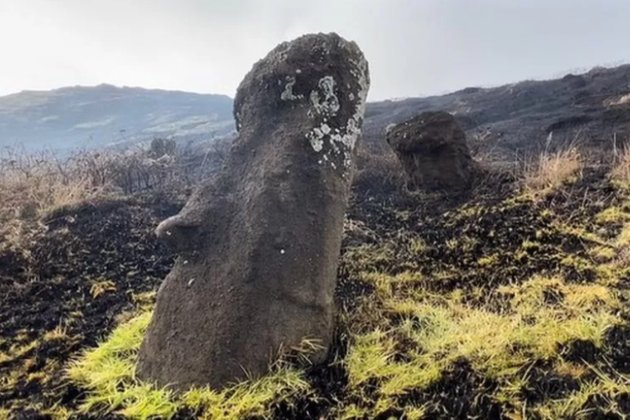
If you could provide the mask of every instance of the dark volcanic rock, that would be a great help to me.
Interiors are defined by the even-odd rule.
[[[436,189],[459,190],[469,186],[477,171],[477,167],[471,156],[466,143],[466,137],[464,132],[449,113],[440,111],[436,112],[425,112],[407,121],[397,125],[388,131],[386,139],[398,157],[406,173],[411,186],[432,190]]]
[[[314,362],[323,359],[332,339],[334,307],[333,299],[343,223],[352,175],[354,147],[360,133],[369,81],[367,63],[358,47],[334,34],[306,35],[278,46],[254,66],[238,88],[234,109],[239,135],[235,140],[224,171],[197,191],[180,213],[160,224],[156,233],[176,245],[180,256],[174,268],[160,288],[153,318],[140,351],[137,371],[140,378],[182,390],[194,385],[220,388],[249,374],[256,376],[265,373],[279,350],[299,345],[304,338],[318,339],[322,350],[312,356]]]

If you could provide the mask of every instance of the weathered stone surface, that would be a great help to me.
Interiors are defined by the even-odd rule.
[[[245,372],[257,376],[265,373],[279,350],[298,345],[305,338],[320,340],[323,349],[312,357],[315,363],[324,357],[332,339],[334,307],[333,299],[344,216],[352,176],[354,146],[360,134],[369,82],[367,63],[358,47],[335,34],[305,35],[275,48],[248,73],[237,91],[234,110],[239,134],[235,140],[223,172],[196,192],[179,214],[162,222],[157,229],[157,234],[177,247],[180,255],[173,269],[161,286],[152,320],[139,354],[137,373],[140,378],[182,390],[194,385],[218,388],[245,377]]]
[[[408,186],[432,190],[439,189],[456,190],[468,187],[477,172],[477,166],[471,157],[466,141],[465,132],[460,128],[451,114],[440,111],[436,112],[425,112],[409,120],[394,126],[388,130],[386,140],[393,149],[401,163],[408,179]]]

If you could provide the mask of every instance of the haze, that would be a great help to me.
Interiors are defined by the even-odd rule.
[[[630,61],[630,2],[623,0],[480,0],[468,1],[446,0],[339,0],[313,1],[281,0],[254,1],[184,0],[3,0],[0,4],[0,42],[1,60],[0,95],[26,90],[42,90],[71,85],[93,85],[101,83],[233,95],[239,82],[252,64],[278,43],[308,32],[336,32],[360,45],[370,62],[372,78],[370,100],[435,94],[471,86],[489,86],[531,78],[551,78],[572,71],[583,71],[595,65],[615,65]]]

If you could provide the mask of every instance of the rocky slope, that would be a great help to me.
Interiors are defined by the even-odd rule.
[[[386,101],[369,104],[363,132],[368,144],[383,145],[384,133],[387,125],[403,121],[421,112],[431,110],[444,110],[454,114],[462,126],[466,129],[469,141],[474,151],[491,152],[506,157],[513,157],[515,153],[532,151],[544,144],[551,138],[554,144],[573,142],[600,147],[610,146],[615,135],[620,142],[630,134],[630,64],[610,69],[596,68],[582,75],[567,75],[560,79],[544,81],[526,81],[488,89],[471,87],[447,95],[422,98],[412,98],[399,101]]]

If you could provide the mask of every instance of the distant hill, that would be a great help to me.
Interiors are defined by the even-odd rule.
[[[174,137],[184,139],[208,138],[214,136],[223,136],[233,131],[232,100],[228,96],[112,86],[103,84],[95,87],[70,87],[47,91],[25,91],[0,98],[0,146],[19,146],[31,151],[46,148],[65,150],[81,147],[94,148],[120,143],[128,143],[160,137]]]
[[[611,144],[614,136],[621,142],[630,138],[630,64],[614,68],[596,68],[582,75],[568,75],[559,79],[543,81],[527,81],[491,88],[471,87],[445,95],[368,103],[363,131],[366,144],[373,148],[385,147],[384,136],[387,125],[403,121],[421,112],[429,110],[445,110],[453,113],[466,130],[472,150],[506,157],[538,148],[551,139],[553,144],[576,141],[598,147]],[[179,140],[204,140],[233,133],[232,99],[225,96],[99,85],[95,87],[70,87],[50,91],[26,92],[0,97],[0,146],[21,145],[30,150],[46,148],[69,149],[80,147],[99,147],[122,143],[128,144],[157,137],[173,137]]]
[[[372,103],[368,104],[363,132],[367,144],[376,147],[384,145],[384,136],[387,125],[404,121],[421,112],[431,110],[445,110],[454,114],[462,126],[466,129],[469,143],[475,151],[490,152],[504,157],[537,149],[550,141],[551,145],[573,142],[596,147],[611,146],[614,138],[621,142],[630,140],[630,64],[614,68],[595,68],[585,74],[577,75],[570,74],[559,79],[543,81],[527,81],[491,88],[471,87],[446,95]]]

